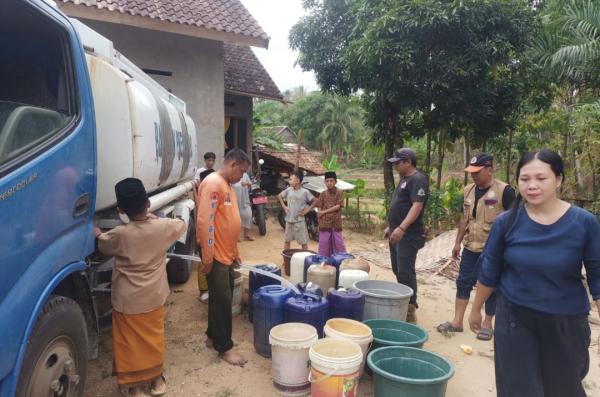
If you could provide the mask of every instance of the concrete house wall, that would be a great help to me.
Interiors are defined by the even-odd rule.
[[[142,69],[148,69],[171,72],[171,76],[150,75],[157,81],[187,103],[187,112],[195,122],[197,131],[198,153],[198,164],[202,164],[202,156],[207,150],[217,153],[217,161],[221,160],[224,147],[224,81],[223,42],[205,39],[93,20],[82,19],[83,22],[112,41],[115,48]]]

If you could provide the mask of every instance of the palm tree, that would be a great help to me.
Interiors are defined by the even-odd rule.
[[[353,144],[360,134],[362,127],[360,108],[349,98],[335,95],[330,97],[326,103],[323,110],[326,115],[326,123],[319,134],[318,139],[323,149],[328,156],[336,152],[341,159],[344,155],[344,149]]]
[[[595,0],[551,0],[544,5],[542,13],[542,19],[544,23],[544,31],[535,41],[532,50],[533,57],[536,62],[555,77],[565,82],[577,85],[589,83],[597,87],[600,82],[597,71],[600,64],[600,3]]]

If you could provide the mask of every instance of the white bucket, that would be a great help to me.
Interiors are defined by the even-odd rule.
[[[368,351],[373,341],[373,335],[370,327],[358,321],[342,318],[335,318],[328,320],[324,328],[324,333],[326,337],[349,340],[358,344],[361,348],[363,359],[360,368],[360,376],[362,376]]]
[[[316,341],[311,347],[309,352],[310,364],[310,370],[309,379],[311,383],[311,397],[342,397],[350,395],[356,396],[358,388],[360,367],[363,360],[363,356],[361,348],[357,343],[346,339],[327,338]]]
[[[304,262],[306,257],[314,255],[314,253],[310,252],[297,252],[292,255],[290,262],[290,280],[295,286],[299,283],[304,281]]]
[[[317,329],[310,325],[301,323],[285,323],[273,327],[270,332],[269,339],[272,351],[272,376],[274,385],[280,394],[287,396],[302,396],[310,393],[310,383],[308,380],[309,370],[308,366],[309,350],[312,344],[316,342],[318,338]]]

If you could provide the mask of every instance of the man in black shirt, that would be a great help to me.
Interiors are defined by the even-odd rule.
[[[388,159],[400,175],[400,180],[393,195],[388,214],[388,226],[385,231],[385,238],[389,240],[390,253],[392,268],[398,282],[413,289],[413,295],[410,300],[406,321],[416,323],[417,293],[417,286],[415,266],[417,252],[425,244],[423,217],[429,191],[429,182],[428,177],[419,172],[416,168],[417,162],[416,154],[411,149],[403,148],[396,151],[394,157]]]

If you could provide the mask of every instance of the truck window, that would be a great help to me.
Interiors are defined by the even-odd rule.
[[[69,56],[65,38],[66,34],[57,27],[47,22],[47,18],[38,14],[24,2],[10,1],[6,5],[10,10],[0,13],[0,167],[49,143],[53,137],[65,130],[75,116],[73,100],[73,86],[70,82]]]

